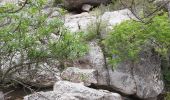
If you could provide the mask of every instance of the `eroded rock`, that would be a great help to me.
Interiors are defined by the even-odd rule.
[[[4,95],[2,91],[0,91],[0,100],[5,100],[4,97]]]
[[[128,95],[133,95],[135,94],[137,90],[136,91],[136,86],[134,78],[132,74],[132,67],[133,67],[131,62],[126,61],[126,62],[121,63],[114,69],[113,70],[111,66],[109,69],[110,81],[110,86],[114,89]]]
[[[136,65],[135,63],[133,72],[134,76],[134,79],[136,83],[136,88],[137,90],[136,95],[140,98],[152,98],[157,97],[161,92],[162,94],[162,92],[164,88],[164,83],[162,79],[161,68],[161,64],[160,57],[152,52],[149,48],[147,51],[145,51],[141,52],[140,56],[140,60]]]
[[[69,67],[61,73],[61,76],[63,80],[66,80],[77,83],[83,82],[86,86],[92,85],[90,84],[92,83],[96,84],[97,82],[97,71],[93,69],[81,69],[74,67]]]
[[[161,94],[164,88],[164,85],[161,72],[161,62],[159,56],[154,53],[150,48],[146,48],[145,47],[146,51],[142,51],[139,56],[140,58],[138,62],[134,63],[133,63],[130,61],[123,62],[117,66],[117,68],[113,71],[109,71],[110,79],[110,85],[115,89],[122,92],[122,93],[130,95],[135,95],[139,98],[143,99],[147,99],[150,100],[151,98],[155,98],[160,94]]]
[[[96,41],[93,41],[89,43],[89,50],[88,54],[84,57],[80,59],[79,60],[74,62],[74,66],[76,66],[82,68],[86,68],[93,69],[97,70],[97,84],[100,85],[109,85],[109,81],[108,83],[109,78],[108,71],[105,65],[105,59],[101,48]]]
[[[41,63],[39,66],[32,65],[30,68],[32,69],[25,69],[19,70],[12,75],[13,79],[19,80],[24,83],[37,87],[52,87],[56,81],[57,81],[61,80],[59,68],[58,70],[57,66],[59,65],[55,64],[58,62],[52,62],[49,64],[45,63]]]
[[[105,90],[97,90],[86,87],[82,84],[78,83],[74,83],[66,81],[60,81],[56,83],[54,87],[54,90],[49,92],[40,92],[29,95],[24,97],[24,100],[122,100],[122,98],[119,94],[110,92]]]
[[[96,20],[100,20],[101,19],[97,19],[97,16],[97,15],[85,12],[84,13],[73,15],[66,15],[65,18],[65,25],[70,31],[74,32],[83,31],[87,31],[88,26],[92,24],[93,23],[95,25]],[[106,23],[106,28],[111,29],[113,29],[113,26],[122,22],[126,20],[129,20],[131,16],[133,19],[133,16],[131,12],[127,9],[124,9],[124,10],[115,11],[111,12],[105,12],[104,14],[99,16],[98,18],[101,18],[102,19],[101,23]]]
[[[105,4],[109,3],[110,0],[64,0],[63,3],[64,1],[64,5],[67,9],[71,10],[76,9],[81,9],[82,5],[84,4],[88,4],[96,6],[101,4]]]

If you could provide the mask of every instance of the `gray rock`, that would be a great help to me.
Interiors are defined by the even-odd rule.
[[[88,4],[84,4],[82,7],[82,10],[88,12],[91,10],[92,6]]]
[[[2,91],[0,91],[0,100],[5,100],[4,97],[4,95]]]
[[[65,21],[64,25],[71,31],[73,32],[77,32],[81,30],[86,30],[88,26],[89,23],[96,19],[95,17],[90,15],[90,14],[86,12],[84,13],[83,13],[75,15],[66,15],[65,17]]]
[[[20,3],[18,2],[23,0],[1,0],[0,0],[0,5],[4,5],[9,3],[12,4],[17,4]]]
[[[77,61],[75,61],[74,66],[77,66],[81,68],[87,68],[96,69],[98,73],[97,81],[97,85],[100,85],[109,86],[112,88],[125,94],[131,95],[135,95],[140,98],[145,99],[154,98],[158,96],[162,91],[164,87],[163,80],[162,82],[161,75],[160,62],[159,60],[157,61],[158,58],[153,54],[152,56],[148,54],[149,58],[145,58],[147,54],[140,55],[141,59],[138,63],[134,64],[129,61],[127,61],[120,63],[113,71],[110,67],[109,71],[105,66],[105,60],[101,49],[95,41],[93,41],[89,43],[90,48],[89,52],[86,56],[82,58]],[[73,31],[86,30],[89,24],[95,20],[96,20],[96,17],[88,13],[83,13],[79,15],[66,16],[68,17],[65,19],[73,18],[68,23],[68,19],[65,24],[67,26]],[[129,15],[131,16],[130,17],[134,18],[130,11],[126,9],[123,10],[111,12],[105,12],[101,17],[103,21],[107,21],[107,28],[112,29],[111,26],[121,23],[122,21],[129,20]],[[75,26],[70,27],[68,26],[74,24]],[[79,22],[83,23],[85,24],[79,24],[81,23]],[[87,16],[82,16],[85,15]]]
[[[79,93],[83,95],[86,99],[84,100],[97,100],[95,99],[99,100],[103,99],[104,100],[121,100],[121,96],[120,95],[116,93],[112,93],[108,91],[101,90],[97,90],[86,87],[82,84],[78,83],[73,83],[65,81],[61,81],[57,82],[54,86],[54,91],[59,91],[65,93]],[[107,98],[111,97],[110,98],[112,99],[105,99]]]
[[[24,100],[58,100],[59,96],[61,96],[61,92],[53,91],[49,91],[47,92],[36,92],[33,94],[28,95],[24,97]]]
[[[74,62],[74,66],[80,67],[81,68],[85,68],[96,69],[97,71],[97,84],[100,85],[108,85],[109,83],[108,84],[109,77],[107,69],[105,66],[105,61],[103,53],[101,48],[97,43],[96,41],[93,41],[89,43],[89,50],[88,54],[84,57],[80,59],[79,60]]]
[[[116,93],[112,93],[108,91],[104,90],[97,90],[86,87],[82,84],[78,83],[73,83],[66,81],[60,81],[56,83],[54,87],[54,91],[46,92],[40,92],[29,95],[24,97],[24,100],[122,100],[122,99],[120,95]]]
[[[135,81],[132,74],[132,65],[131,63],[127,61],[128,62],[124,62],[120,64],[119,64],[113,71],[111,67],[109,68],[110,82],[110,86],[116,90],[128,95],[132,95],[136,93],[136,86]]]
[[[82,5],[84,4],[88,4],[96,6],[97,5],[103,4],[107,4],[110,0],[63,0],[64,4],[65,7],[70,10],[75,9],[81,9]]]
[[[138,62],[134,63],[133,63],[129,61],[124,62],[117,66],[117,67],[114,71],[110,71],[110,85],[117,90],[122,92],[123,93],[131,95],[135,95],[139,98],[143,99],[147,99],[150,100],[150,98],[155,98],[160,94],[161,94],[164,88],[164,84],[162,79],[161,76],[161,68],[160,64],[161,64],[159,56],[156,56],[150,49],[144,48],[148,50],[144,51],[142,51],[140,55],[140,59]]]
[[[39,63],[39,65],[33,64],[28,67],[27,65],[19,67],[21,68],[15,72],[16,73],[11,74],[10,78],[12,78],[14,80],[20,81],[24,83],[28,84],[32,86],[39,87],[49,87],[53,86],[55,82],[61,80],[60,76],[60,72],[58,68],[55,66],[59,66],[57,61],[52,61],[52,60],[47,63],[45,62],[43,63]],[[2,71],[6,72],[7,69],[8,69],[10,68],[5,69],[4,67],[2,70]],[[20,60],[18,59],[17,59],[15,60]]]
[[[86,31],[89,29],[87,29],[89,25],[93,24],[91,23],[95,24],[96,20],[101,20],[96,18],[98,17],[95,15],[97,14],[89,13],[85,12],[85,13],[78,14],[74,15],[66,15],[65,18],[65,23],[64,23],[67,28],[71,31],[74,32],[82,31]],[[103,20],[100,22],[104,22],[106,23],[107,21],[106,28],[109,29],[113,29],[113,26],[118,24],[126,20],[129,20],[131,16],[133,19],[133,16],[129,10],[128,9],[124,9],[122,10],[110,12],[105,12],[102,16],[101,14],[98,18],[100,18]]]
[[[96,84],[97,82],[97,71],[93,69],[81,69],[74,67],[69,67],[61,73],[61,76],[63,80],[66,80],[77,83],[83,82],[85,85],[86,86],[92,85],[90,84],[92,83]]]
[[[161,64],[160,57],[157,55],[151,52],[151,50],[147,49],[149,50],[141,52],[140,57],[140,61],[134,65],[134,69],[133,72],[136,85],[137,92],[136,95],[140,98],[152,98],[157,97],[161,92],[162,94],[162,92],[164,88],[164,83],[162,79],[161,68]]]

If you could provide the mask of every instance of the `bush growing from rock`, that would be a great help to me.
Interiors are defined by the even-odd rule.
[[[163,58],[161,59],[166,59],[166,61],[169,61],[170,41],[170,23],[167,14],[162,14],[164,15],[158,16],[158,15],[154,17],[151,23],[147,24],[146,24],[131,20],[130,21],[126,21],[122,23],[115,26],[114,25],[114,30],[109,34],[103,43],[105,44],[108,58],[109,58],[109,62],[114,66],[116,64],[121,61],[130,60],[134,62],[137,62],[141,51],[146,51],[148,47],[153,49],[153,52],[155,52]],[[167,72],[163,73],[166,77],[165,77],[167,81],[169,76],[169,74]]]
[[[64,63],[65,61],[69,61],[81,56],[82,56],[86,53],[87,49],[87,47],[86,43],[82,42],[82,34],[69,32],[64,26],[62,20],[58,17],[53,18],[49,18],[50,14],[51,13],[44,13],[43,14],[42,9],[44,9],[44,5],[46,4],[46,0],[30,0],[25,2],[22,6],[18,6],[10,4],[6,4],[6,5],[0,7],[0,18],[1,22],[0,27],[0,84],[4,84],[9,83],[13,80],[13,75],[18,72],[24,70],[31,71],[32,67],[34,69],[39,68],[39,64],[45,62],[49,63],[47,62],[50,60],[55,60]]]

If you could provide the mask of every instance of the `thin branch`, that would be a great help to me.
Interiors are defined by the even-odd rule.
[[[28,2],[28,0],[25,0],[25,1],[21,7],[13,11],[9,10],[5,12],[9,13],[16,13],[23,9],[26,5]]]
[[[149,13],[147,16],[141,17],[138,15],[137,14],[134,9],[136,8],[136,5],[134,0],[131,1],[131,5],[129,6],[122,2],[124,1],[120,0],[120,3],[126,8],[128,8],[137,20],[134,21],[136,21],[141,22],[147,24],[151,22],[153,18],[153,15],[159,11],[166,5],[169,3],[170,3],[170,1],[168,1],[165,3],[156,8],[153,12]],[[130,18],[134,20],[132,17],[130,17]],[[148,20],[144,20],[147,18],[148,18]]]

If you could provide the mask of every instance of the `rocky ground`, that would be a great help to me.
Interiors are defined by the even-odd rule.
[[[143,100],[157,100],[157,96],[161,94],[164,88],[164,83],[161,77],[161,69],[160,62],[158,59],[158,57],[146,52],[141,52],[140,59],[139,63],[134,65],[130,61],[126,61],[119,64],[114,70],[110,67],[106,67],[106,63],[104,55],[102,51],[102,47],[94,40],[89,42],[89,51],[87,55],[81,58],[74,61],[72,65],[62,71],[57,68],[57,62],[53,62],[52,60],[50,64],[43,63],[36,76],[32,79],[28,79],[28,73],[23,71],[20,75],[15,74],[13,77],[22,80],[26,80],[27,78],[27,83],[35,86],[42,87],[46,87],[53,86],[53,90],[45,92],[36,92],[32,94],[25,96],[23,100],[132,100],[130,99],[125,99],[124,96],[131,96],[136,97]],[[64,0],[65,2],[66,8],[71,9],[78,9],[82,8],[85,11],[90,11],[88,12],[83,12],[79,14],[75,14],[69,13],[64,16],[65,25],[69,30],[73,32],[86,31],[89,25],[96,22],[96,20],[100,19],[104,22],[107,23],[103,32],[101,32],[103,38],[109,31],[115,25],[134,17],[128,9],[124,9],[117,11],[107,11],[102,14],[98,15],[90,12],[91,7],[98,5],[102,3],[107,3],[109,0],[77,0],[75,3],[75,0]],[[58,11],[57,12],[58,7],[48,7],[43,10],[45,12],[52,11],[50,18],[54,18],[60,15]],[[110,92],[107,90],[102,90],[102,86],[107,88],[112,91],[118,91],[116,92]],[[92,84],[97,87],[101,89],[97,89],[89,88]],[[4,98],[0,91],[0,100]],[[86,7],[82,4],[87,3]],[[58,37],[53,34],[52,37]],[[22,77],[19,76],[22,74]]]

